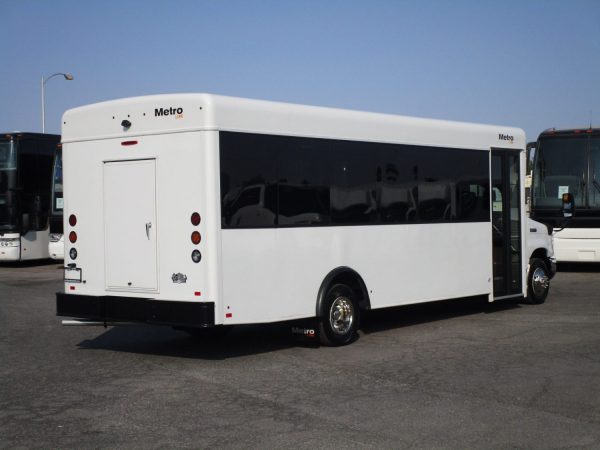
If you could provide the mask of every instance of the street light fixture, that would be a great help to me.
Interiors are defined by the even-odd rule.
[[[69,80],[69,81],[74,79],[73,75],[69,73],[55,73],[45,78],[42,77],[41,87],[42,107],[42,132],[45,133],[45,85],[48,81],[54,77],[61,75],[63,76],[65,80]]]

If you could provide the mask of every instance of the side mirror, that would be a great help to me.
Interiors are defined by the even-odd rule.
[[[574,198],[572,194],[568,193],[563,193],[562,196],[562,205],[561,210],[564,218],[571,218],[574,214],[575,209]]]

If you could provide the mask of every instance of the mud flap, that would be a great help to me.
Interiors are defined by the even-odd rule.
[[[320,341],[319,336],[319,325],[318,318],[314,317],[316,318],[311,318],[298,320],[289,322],[290,330],[292,336],[297,340],[304,342],[310,343],[319,344]]]

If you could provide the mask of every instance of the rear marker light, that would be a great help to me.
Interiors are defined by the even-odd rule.
[[[194,231],[191,236],[191,240],[194,245],[198,245],[199,244],[201,240],[201,236],[199,232],[198,231]]]
[[[194,250],[191,255],[193,262],[197,263],[200,262],[201,258],[201,254],[199,250]]]
[[[121,142],[121,145],[124,146],[129,146],[138,144],[138,141],[134,141],[136,140],[132,141],[125,141]]]
[[[75,243],[77,240],[77,236],[76,232],[72,231],[69,234],[69,240],[71,243]]]
[[[193,293],[195,294],[193,295],[197,296],[201,296],[201,292],[197,291]]]
[[[71,290],[75,290],[75,286],[69,286],[70,291]]]
[[[232,318],[232,313],[226,313],[226,318]]]
[[[77,258],[78,254],[77,250],[75,248],[71,248],[69,252],[69,255],[72,260],[75,260]]]
[[[194,226],[198,226],[200,224],[201,220],[201,216],[196,212],[194,212],[191,217],[191,222]]]
[[[73,214],[72,213],[69,217],[69,224],[72,228],[73,227],[77,224],[77,219],[75,215]]]

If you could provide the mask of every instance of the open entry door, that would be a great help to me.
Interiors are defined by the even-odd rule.
[[[494,297],[496,298],[521,294],[522,290],[521,218],[520,177],[520,152],[507,150],[492,150],[492,160],[491,164],[492,176],[492,216]]]
[[[104,162],[104,212],[105,234],[105,262],[106,288],[112,290],[139,291],[158,291],[157,256],[156,191],[156,161],[153,159],[143,160]]]

